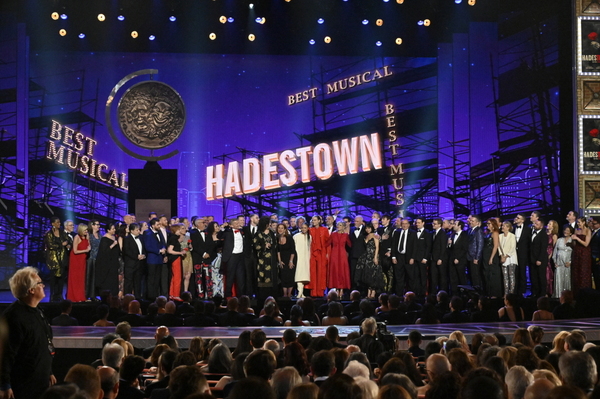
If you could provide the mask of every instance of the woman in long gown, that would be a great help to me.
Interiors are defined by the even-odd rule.
[[[366,250],[358,259],[356,267],[355,282],[359,287],[366,286],[368,290],[367,298],[374,299],[377,292],[382,290],[384,286],[383,270],[379,262],[379,240],[376,236],[372,224],[368,223],[365,227],[366,238],[364,238],[366,245]]]
[[[223,276],[220,271],[221,269],[221,251],[223,242],[219,236],[220,230],[220,225],[214,221],[208,224],[206,235],[206,251],[209,256],[206,262],[203,266],[205,269],[206,286],[208,298],[219,296],[224,297],[224,283]]]
[[[329,238],[329,233],[327,228],[321,225],[323,221],[321,216],[315,215],[311,220],[312,227],[308,230],[311,236],[311,255],[310,260],[311,280],[309,286],[306,288],[311,288],[311,293],[313,297],[318,297],[323,296],[328,285],[327,278],[328,270],[327,247],[327,242]]]
[[[546,292],[548,296],[552,296],[554,289],[554,271],[555,267],[553,257],[554,248],[556,244],[558,237],[559,226],[557,222],[553,220],[550,220],[546,228],[547,229],[548,243],[547,249],[548,257],[548,263],[546,271],[546,277],[547,283]]]
[[[309,283],[311,278],[310,269],[311,238],[309,231],[308,225],[304,224],[300,227],[300,232],[294,235],[293,237],[295,244],[297,258],[296,265],[295,279],[298,289],[298,298],[304,298],[304,292],[303,294],[304,285]]]
[[[560,298],[561,293],[565,290],[571,290],[571,262],[573,250],[572,245],[572,237],[574,230],[569,224],[564,230],[564,236],[558,239],[554,250],[553,257],[554,263],[556,267],[555,271],[554,288],[553,298]]]
[[[278,277],[276,265],[276,239],[269,228],[270,222],[270,217],[264,216],[260,218],[257,230],[258,232],[253,240],[255,249],[257,254],[257,274],[259,293],[262,298],[275,295],[274,289],[278,283]]]
[[[515,273],[518,262],[516,250],[516,238],[513,232],[512,234],[513,225],[508,221],[502,222],[502,233],[500,236],[500,244],[499,248],[500,252],[502,273],[504,285],[504,295],[514,293],[515,287]]]
[[[77,234],[74,239],[73,246],[70,256],[68,277],[67,298],[73,302],[83,302],[87,300],[85,283],[86,279],[86,270],[87,256],[91,249],[89,241],[87,237],[88,233],[88,227],[86,224],[80,223],[77,230]]]
[[[571,278],[572,290],[575,296],[580,289],[591,288],[592,284],[591,259],[591,247],[589,246],[591,239],[591,231],[588,227],[585,218],[578,218],[577,223],[577,229],[571,238],[574,244],[571,267]]]
[[[345,232],[346,227],[344,222],[338,222],[336,226],[337,230],[330,235],[331,251],[329,261],[329,266],[328,285],[331,289],[335,287],[341,298],[344,289],[351,289],[350,273],[350,269],[348,261],[348,256],[346,246],[351,247],[351,241],[348,233]]]
[[[278,224],[277,229],[277,258],[280,274],[280,278],[283,289],[283,297],[291,297],[293,288],[295,284],[295,266],[294,262],[295,254],[295,244],[293,238],[284,224]]]
[[[487,227],[489,232],[485,237],[483,251],[483,275],[487,293],[492,298],[498,298],[502,296],[502,288],[500,262],[499,252],[498,248],[500,243],[499,230],[499,223],[494,217],[487,220]]]
[[[119,280],[119,263],[120,251],[116,235],[116,229],[114,223],[108,223],[105,235],[101,238],[96,263],[95,278],[96,290],[100,293],[104,290],[109,290],[113,296],[118,296]]]
[[[69,243],[69,239],[66,232],[61,229],[61,222],[59,218],[54,216],[50,219],[52,227],[44,236],[44,242],[46,250],[46,264],[50,272],[50,301],[55,301],[62,300],[62,292],[64,279],[66,259],[68,253],[66,249]]]
[[[188,291],[193,270],[193,263],[191,249],[192,251],[190,235],[188,231],[186,226],[184,225],[185,234],[181,243],[182,250],[184,254],[182,258],[183,280],[183,286],[182,291]]]
[[[182,257],[186,254],[187,250],[183,251],[181,243],[185,238],[185,234],[186,230],[184,225],[180,223],[170,225],[171,234],[168,239],[167,244],[168,263],[171,265],[171,277],[169,291],[169,298],[180,300],[181,293],[183,274]]]
[[[116,225],[116,233],[117,241],[119,245],[119,298],[123,298],[124,284],[124,260],[122,255],[124,243],[124,240],[129,233],[129,229],[127,224],[118,222]]]
[[[88,238],[91,248],[87,261],[86,270],[86,293],[88,299],[96,299],[95,284],[95,265],[101,238],[100,231],[100,224],[98,220],[92,219],[90,222],[88,229]]]

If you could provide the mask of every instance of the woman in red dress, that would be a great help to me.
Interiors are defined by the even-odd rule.
[[[571,237],[574,244],[572,255],[571,268],[572,291],[576,295],[579,290],[583,288],[592,288],[591,247],[589,246],[591,239],[591,230],[589,229],[585,218],[578,218],[577,223],[577,228],[574,235]]]
[[[86,270],[87,256],[91,249],[91,248],[88,238],[88,227],[86,224],[80,223],[77,230],[78,233],[73,240],[73,248],[70,254],[68,278],[67,298],[73,302],[82,302],[86,301]]]
[[[311,220],[312,226],[309,231],[312,240],[311,245],[310,268],[310,272],[311,280],[307,288],[310,288],[312,296],[323,296],[327,286],[327,272],[328,268],[327,251],[327,247],[329,236],[328,228],[322,226],[323,219],[320,216],[316,215]]]
[[[170,299],[180,300],[183,273],[182,262],[182,258],[186,253],[188,248],[182,249],[181,242],[186,238],[185,234],[186,230],[184,225],[180,223],[169,226],[172,233],[167,242],[167,248],[168,260],[171,265],[171,279],[169,291],[169,295]]]
[[[346,228],[346,222],[338,222],[336,226],[337,230],[330,235],[329,242],[332,246],[329,261],[328,287],[332,288],[336,288],[341,298],[344,289],[350,289],[350,269],[348,261],[348,254],[346,248],[351,246],[351,241],[348,233],[345,232]]]

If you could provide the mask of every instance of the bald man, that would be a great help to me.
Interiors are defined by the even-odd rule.
[[[104,366],[97,369],[97,374],[99,375],[101,384],[101,388],[104,393],[103,399],[114,399],[117,397],[119,390],[119,376],[115,369],[111,367]]]
[[[549,379],[541,378],[534,381],[531,385],[526,388],[523,399],[545,399],[553,388],[556,386]]]
[[[451,366],[449,361],[445,355],[439,354],[432,354],[427,358],[426,365],[427,373],[429,378],[429,382],[427,385],[417,388],[418,394],[420,396],[424,395],[430,387],[432,382],[441,374],[451,370]]]

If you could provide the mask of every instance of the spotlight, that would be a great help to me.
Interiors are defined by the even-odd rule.
[[[105,20],[106,18],[104,14],[98,14],[98,16],[97,17],[100,22],[106,21]]]
[[[252,3],[249,4],[249,9],[253,9],[254,8],[254,4]]]
[[[264,17],[262,17],[260,23],[261,24],[265,24],[266,22],[266,18]]]
[[[424,24],[423,20],[420,20],[416,23],[420,26],[422,26]]]
[[[249,42],[250,41],[254,41],[255,40],[255,36],[254,34],[250,34],[248,37]]]
[[[67,15],[63,13],[63,14],[60,15],[60,18],[64,20],[68,19],[68,16]]]
[[[314,39],[310,39],[309,42],[310,45],[314,45],[315,44],[315,40]]]
[[[364,19],[362,22],[363,25],[366,25],[370,22],[366,19]]]
[[[402,38],[396,38],[395,42],[397,45],[401,45],[403,41]]]
[[[122,15],[120,15],[116,18],[120,21],[124,21],[125,19],[126,18]]]
[[[81,33],[77,36],[81,39],[84,39],[86,35],[83,33]]]
[[[211,40],[215,40],[216,38],[216,34],[214,33],[210,33],[209,35],[209,39]]]
[[[390,1],[388,0],[382,0],[387,3],[388,2]]]
[[[51,15],[51,18],[54,20],[58,20],[60,16],[59,15],[57,12],[53,12]]]
[[[68,32],[64,29],[60,29],[59,31],[59,35],[61,36],[65,36],[67,33]]]
[[[325,36],[327,37],[324,37],[324,42],[328,44],[331,42],[331,38],[329,36]]]
[[[383,20],[381,19],[377,19],[376,21],[376,25],[378,26],[382,26],[383,24]]]
[[[177,18],[174,16],[170,16],[169,20],[172,22],[175,22]]]
[[[375,45],[379,47],[383,44],[382,43],[381,41],[378,41],[374,44],[377,44]]]
[[[476,4],[476,0],[468,0],[468,4],[471,6],[474,6]]]
[[[429,19],[425,19],[423,22],[424,26],[430,26],[431,22]]]
[[[292,0],[285,0],[286,2],[290,2]]]
[[[150,41],[154,41],[156,37],[154,35],[150,35],[149,38]]]
[[[131,33],[131,37],[135,39],[138,37],[138,32],[136,31],[132,31]]]
[[[323,24],[325,22],[323,18],[320,18],[317,20],[318,24]]]
[[[223,24],[225,24],[227,22],[227,18],[225,16],[221,16],[219,19],[219,21]]]
[[[462,3],[462,0],[455,0],[455,3],[458,4]]]
[[[232,17],[230,17],[226,20],[230,23],[233,23],[234,22],[234,18]]]
[[[258,16],[255,20],[255,22],[260,24],[261,22],[261,18],[259,17]]]
[[[404,0],[397,0],[395,1],[399,4],[403,4],[404,2]]]

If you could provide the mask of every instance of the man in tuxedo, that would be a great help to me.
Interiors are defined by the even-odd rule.
[[[596,216],[591,217],[592,237],[590,243],[591,248],[592,264],[592,270],[595,287],[596,290],[600,290],[600,217]]]
[[[533,298],[538,298],[546,295],[546,271],[548,260],[547,245],[548,247],[548,239],[543,219],[537,219],[534,224],[534,229],[531,236],[530,265],[531,289]]]
[[[464,222],[460,220],[455,220],[453,227],[453,233],[449,241],[449,260],[450,282],[453,295],[459,295],[458,285],[466,285],[467,281],[465,272],[465,268],[467,264],[467,256],[469,249],[469,239],[467,233],[463,232],[464,226]]]
[[[144,236],[144,244],[147,254],[148,278],[148,295],[149,299],[153,300],[160,295],[166,295],[168,292],[168,279],[169,269],[166,265],[166,242],[161,234],[159,220],[155,218],[149,222],[150,227],[146,232]]]
[[[416,233],[410,229],[410,220],[398,218],[395,223],[400,225],[400,230],[396,231],[393,238],[391,255],[394,272],[395,284],[395,294],[403,296],[406,291],[406,284],[409,283],[409,291],[414,290],[410,283],[414,283],[414,272],[410,277],[407,268],[414,268],[414,259],[413,252],[415,248],[416,238]]]
[[[475,215],[470,215],[469,218],[470,227],[469,236],[469,242],[467,256],[469,273],[472,287],[477,286],[482,287],[481,271],[482,253],[484,242],[484,235],[481,226],[481,219]]]
[[[136,297],[141,298],[141,290],[143,269],[145,265],[146,253],[140,233],[140,226],[136,223],[131,223],[129,226],[130,234],[123,239],[123,248],[122,252],[124,264],[124,289],[123,294],[128,294],[132,293],[136,295]]]
[[[257,254],[254,245],[254,239],[258,233],[259,214],[252,214],[250,217],[250,223],[242,228],[244,235],[244,259],[246,271],[246,286],[248,291],[254,293],[258,293],[257,263],[258,263]]]
[[[199,217],[194,220],[194,227],[190,233],[190,237],[192,248],[192,259],[194,270],[194,283],[189,286],[191,291],[193,286],[193,295],[203,298],[206,298],[206,287],[201,283],[205,281],[206,273],[208,273],[205,263],[209,257],[205,231],[206,225],[205,218]]]
[[[571,226],[575,231],[577,228],[577,220],[579,216],[578,212],[574,211],[569,211],[566,218],[567,222],[563,227],[563,231],[567,226]],[[559,233],[562,234],[562,231]]]
[[[379,252],[382,269],[384,276],[385,285],[384,290],[386,292],[391,292],[393,287],[392,285],[393,281],[393,271],[391,259],[392,238],[394,230],[392,225],[390,215],[383,215],[381,219],[382,223],[377,232],[380,236],[381,240]]]
[[[226,284],[224,293],[226,298],[232,297],[232,287],[235,282],[238,296],[246,293],[245,280],[246,278],[244,256],[244,238],[241,229],[239,218],[235,218],[230,220],[231,229],[224,231],[224,243],[222,257],[222,261],[225,266]]]
[[[325,226],[328,230],[329,235],[336,231],[336,222],[335,224],[336,218],[332,215],[327,215],[325,219]]]
[[[448,238],[442,226],[442,219],[437,218],[432,221],[433,233],[431,256],[431,261],[430,270],[431,280],[430,293],[436,293],[440,290],[448,291],[448,277],[447,250]]]
[[[432,240],[432,235],[425,227],[425,223],[424,219],[419,217],[415,219],[416,233],[416,238],[414,254],[415,263],[413,269],[415,273],[415,283],[413,284],[413,288],[418,296],[424,297],[427,293],[428,271],[428,267],[431,256]]]
[[[514,220],[514,232],[516,239],[517,262],[518,262],[515,273],[516,280],[515,289],[516,293],[520,295],[525,295],[527,284],[526,271],[529,264],[529,251],[531,243],[531,229],[525,225],[525,214],[517,214]]]
[[[364,241],[365,233],[363,217],[359,215],[355,217],[354,225],[350,232],[349,236],[351,243],[350,256],[351,278],[351,284],[353,288],[360,290],[361,287],[356,287],[355,279],[356,267],[359,258],[366,250],[366,246]]]

